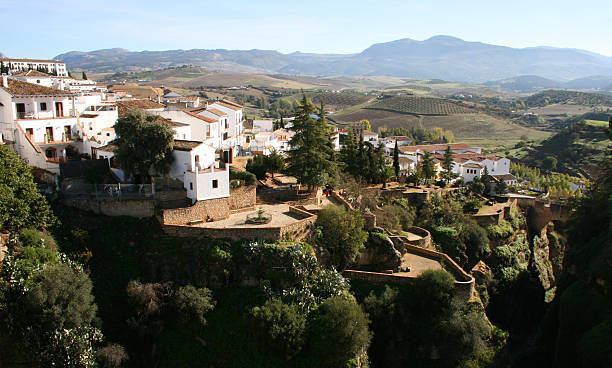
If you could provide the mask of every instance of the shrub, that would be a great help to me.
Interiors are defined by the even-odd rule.
[[[321,235],[318,240],[320,245],[329,251],[331,264],[339,270],[345,269],[357,256],[363,248],[368,235],[363,229],[364,221],[360,214],[354,211],[348,211],[341,207],[332,205],[324,208],[319,212],[316,224],[321,230]]]
[[[236,186],[244,185],[242,184],[243,182],[245,186],[246,185],[256,185],[257,183],[257,177],[253,173],[246,171],[244,171],[230,170],[230,179],[232,182],[235,181],[240,181],[241,183],[241,184]]]
[[[306,316],[300,312],[298,308],[292,304],[285,304],[280,299],[274,298],[269,300],[262,306],[253,308],[251,313],[258,331],[263,337],[267,351],[275,351],[282,355],[287,361],[300,352],[304,344],[306,328]]]

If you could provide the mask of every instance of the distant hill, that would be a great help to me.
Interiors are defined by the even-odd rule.
[[[534,94],[524,99],[525,105],[529,107],[544,106],[555,104],[589,105],[600,105],[612,107],[612,96],[598,93],[588,93],[575,91],[557,90],[548,90]]]
[[[507,91],[521,93],[529,93],[542,91],[547,89],[558,88],[574,90],[587,90],[612,91],[612,76],[590,76],[576,79],[566,82],[562,82],[532,75],[526,75],[482,83],[485,85]]]
[[[390,42],[374,44],[358,54],[314,54],[298,53],[284,54],[270,50],[208,50],[202,49],[134,52],[119,48],[86,52],[73,51],[55,57],[60,60],[66,62],[71,70],[97,72],[133,71],[163,68],[191,64],[213,70],[229,72],[273,73],[311,75],[382,75],[418,79],[437,79],[472,82],[482,82],[529,75],[552,79],[569,80],[595,75],[612,75],[612,58],[582,50],[541,47],[520,49],[475,42],[469,42],[449,36],[436,36],[423,41],[412,40],[407,38]]]
[[[484,85],[497,88],[504,90],[513,92],[526,93],[537,92],[543,90],[562,87],[560,82],[541,77],[532,75],[519,76],[495,81],[484,82]]]

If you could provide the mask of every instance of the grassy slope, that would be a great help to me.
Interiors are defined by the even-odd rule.
[[[387,111],[370,110],[361,108],[359,109],[345,110],[330,117],[338,121],[346,121],[350,122],[365,119],[370,121],[374,130],[381,128],[412,127],[422,127],[427,128],[440,127],[446,130],[452,130],[457,140],[487,148],[509,147],[520,141],[520,137],[524,135],[533,140],[541,140],[549,137],[551,133],[520,126],[503,119],[480,113],[443,116],[415,116]]]

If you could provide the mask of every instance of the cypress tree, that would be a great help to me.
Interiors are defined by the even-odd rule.
[[[399,157],[399,150],[397,140],[395,141],[395,145],[393,153],[393,166],[396,178],[399,177],[400,168]]]

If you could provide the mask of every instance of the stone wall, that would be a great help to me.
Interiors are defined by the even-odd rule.
[[[428,249],[434,249],[432,239],[430,232],[425,229],[413,226],[408,229],[408,232],[412,233],[421,237],[421,239],[413,241],[406,241],[410,244],[420,247]]]
[[[474,278],[464,270],[446,254],[432,250],[423,248],[406,243],[403,244],[409,252],[427,257],[436,259],[442,264],[444,269],[452,275],[455,279],[455,290],[457,295],[467,300],[474,294]],[[410,282],[414,277],[389,273],[384,273],[350,270],[346,270],[342,273],[346,278],[377,282],[403,283]]]
[[[244,186],[230,190],[230,197],[199,201],[189,207],[162,210],[162,220],[163,224],[174,225],[185,225],[192,221],[196,221],[201,220],[206,221],[210,219],[214,220],[218,220],[226,218],[234,211],[238,211],[246,209],[253,209],[256,202],[256,186]]]
[[[201,226],[188,226],[184,224],[173,224],[163,223],[163,219],[161,218],[163,230],[169,235],[178,237],[195,238],[229,239],[238,241],[243,240],[260,240],[277,241],[281,240],[300,241],[308,237],[313,229],[317,216],[295,207],[290,206],[288,211],[307,217],[282,226],[275,227],[257,226],[242,226],[236,227],[216,228]]]
[[[143,217],[151,217],[155,215],[155,200],[106,200],[84,199],[74,198],[72,199],[64,199],[63,204],[67,206],[73,207],[78,209],[108,216],[118,216]]]

